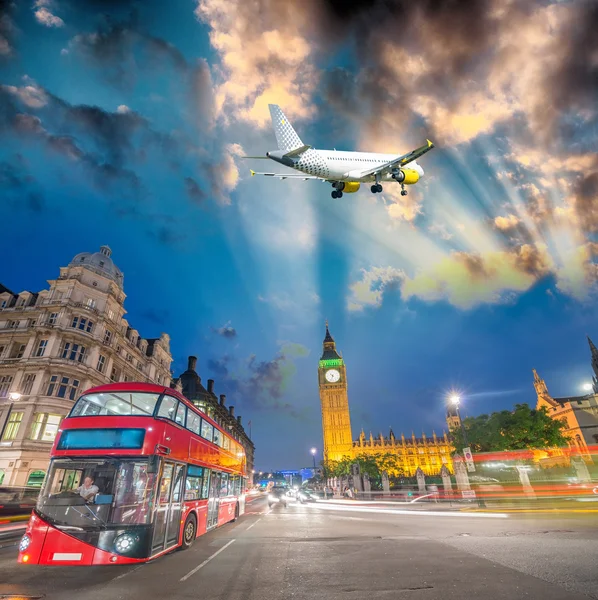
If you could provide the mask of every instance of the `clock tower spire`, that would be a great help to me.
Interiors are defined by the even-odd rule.
[[[346,371],[344,361],[337,351],[335,342],[329,331],[328,322],[326,320],[326,331],[323,343],[323,352],[319,362],[319,391],[321,403],[324,450],[324,461],[337,461],[353,454],[353,443],[348,402]]]

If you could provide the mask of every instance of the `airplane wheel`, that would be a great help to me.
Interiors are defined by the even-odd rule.
[[[335,190],[334,192],[333,190],[331,194],[332,198],[336,198],[335,199],[339,197],[339,193]]]
[[[377,189],[376,191],[380,193],[384,190],[383,189],[381,185],[379,184],[377,185]]]
[[[378,185],[372,185],[371,187],[371,191],[372,193],[376,193],[378,191],[377,186]]]
[[[403,190],[402,189],[401,194],[402,196],[406,196],[407,195],[407,191]]]
[[[337,193],[337,198],[341,198],[343,195],[343,193],[339,191]]]

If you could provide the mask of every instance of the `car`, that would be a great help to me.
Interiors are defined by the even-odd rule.
[[[282,504],[286,509],[287,505],[287,494],[286,496],[287,490],[284,488],[279,488],[275,487],[269,492],[268,499],[268,505],[271,509],[275,503]]]
[[[300,490],[297,494],[298,499],[301,503],[310,502],[315,502],[318,500],[316,495],[312,492],[309,490]]]

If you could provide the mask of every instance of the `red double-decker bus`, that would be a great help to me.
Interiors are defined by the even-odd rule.
[[[239,443],[177,391],[162,386],[140,383],[115,383],[90,389],[79,398],[62,424],[51,453],[51,463],[35,508],[19,547],[19,562],[49,565],[79,565],[126,564],[143,562],[178,548],[188,548],[196,537],[243,514],[246,488],[245,451]]]

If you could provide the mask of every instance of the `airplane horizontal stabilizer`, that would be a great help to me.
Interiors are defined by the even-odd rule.
[[[311,148],[312,147],[308,145],[304,145],[300,147],[290,151],[288,153],[284,154],[284,157],[291,158],[299,156]]]

